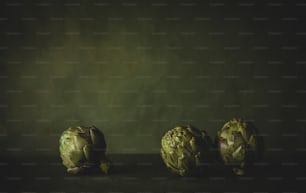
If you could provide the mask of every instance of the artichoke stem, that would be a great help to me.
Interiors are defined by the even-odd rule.
[[[241,168],[233,168],[233,172],[237,175],[240,176],[244,175],[244,170]]]
[[[110,163],[106,161],[101,161],[99,167],[104,174],[108,174],[110,167]]]
[[[75,168],[68,168],[67,171],[70,175],[71,174],[75,175],[81,173],[83,171],[82,168],[78,167],[73,167]]]

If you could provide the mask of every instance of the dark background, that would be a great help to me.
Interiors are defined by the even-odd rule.
[[[265,155],[262,164],[266,168],[255,175],[268,181],[255,182],[253,187],[263,183],[272,188],[264,191],[273,191],[275,180],[279,191],[300,191],[296,185],[283,190],[279,185],[296,183],[297,179],[305,182],[305,175],[298,176],[294,171],[303,172],[305,168],[304,159],[306,151],[306,70],[305,46],[306,32],[306,2],[300,1],[195,1],[152,1],[51,1],[6,1],[0,0],[0,146],[2,161],[0,165],[8,171],[15,170],[18,183],[26,184],[18,178],[18,170],[7,166],[14,162],[19,166],[32,164],[29,170],[44,172],[43,167],[35,161],[50,157],[59,167],[55,176],[65,174],[58,158],[58,140],[61,133],[70,126],[85,125],[94,125],[102,130],[106,136],[109,154],[131,155],[131,160],[140,160],[135,154],[149,154],[142,159],[151,160],[150,155],[159,153],[161,136],[169,129],[177,125],[190,124],[207,131],[212,138],[225,122],[234,117],[252,121],[258,129],[265,142]],[[265,172],[268,165],[276,160],[279,164],[275,165],[293,173],[273,173],[282,169],[277,169]],[[248,192],[247,184],[243,190],[236,188],[224,191]],[[7,173],[3,173],[3,179],[14,182]],[[132,186],[122,191],[133,190]],[[287,179],[286,175],[292,175],[292,179]],[[164,186],[168,192],[172,187]],[[272,177],[272,185],[268,179]],[[241,184],[239,180],[233,183]]]

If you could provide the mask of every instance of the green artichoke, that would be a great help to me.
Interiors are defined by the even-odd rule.
[[[102,172],[107,174],[110,166],[109,162],[105,155],[106,145],[103,133],[96,128],[97,127],[91,126],[93,127],[71,127],[64,131],[61,136],[59,141],[60,145],[59,146],[60,156],[62,160],[63,165],[67,167],[67,172],[73,174],[83,173],[95,168],[99,168]]]
[[[246,164],[251,162],[255,157],[258,153],[258,142],[256,136],[256,130],[251,124],[244,121],[240,119],[233,119],[224,124],[224,125],[220,131],[218,131],[216,140],[220,155],[224,163],[233,167],[233,172],[237,175],[244,175],[244,169]]]
[[[200,170],[203,162],[207,160],[209,152],[209,138],[206,133],[190,126],[179,126],[167,131],[161,140],[161,156],[166,166],[173,172],[181,176],[188,176],[200,173]]]

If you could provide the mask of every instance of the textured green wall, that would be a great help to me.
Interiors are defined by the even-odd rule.
[[[81,1],[77,3],[21,1],[20,4],[1,1],[0,22],[0,55],[1,69],[0,73],[1,95],[0,110],[1,116],[0,129],[1,151],[5,154],[22,154],[26,153],[57,154],[58,138],[62,131],[70,126],[81,125],[95,125],[104,132],[111,153],[159,153],[160,138],[166,130],[180,124],[191,124],[201,129],[206,129],[213,138],[218,130],[231,117],[241,117],[253,121],[265,139],[267,152],[272,153],[292,153],[305,150],[305,122],[306,116],[305,87],[305,62],[304,49],[305,34],[297,34],[303,31],[303,10],[292,6],[274,7],[265,5],[250,6],[242,4],[218,4],[196,1],[185,3],[180,1],[162,2]]]

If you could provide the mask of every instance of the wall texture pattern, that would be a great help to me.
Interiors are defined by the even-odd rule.
[[[0,149],[4,155],[31,154],[43,154],[54,155],[58,153],[58,139],[63,130],[70,126],[83,125],[95,125],[105,133],[110,153],[159,153],[160,138],[167,130],[177,125],[190,124],[207,131],[213,137],[226,121],[234,117],[240,117],[254,122],[264,138],[267,153],[293,154],[306,151],[306,71],[305,44],[306,36],[305,21],[305,4],[293,1],[286,1],[282,3],[256,2],[245,2],[167,1],[46,1],[2,1],[0,7]]]

